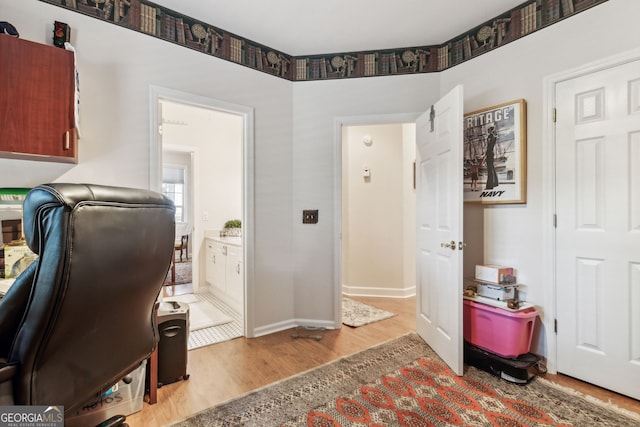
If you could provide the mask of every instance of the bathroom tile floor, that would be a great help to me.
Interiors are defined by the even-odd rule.
[[[191,350],[202,347],[226,341],[243,336],[243,320],[241,315],[208,292],[193,294],[199,299],[209,302],[215,307],[232,318],[232,322],[220,325],[189,332],[188,350]],[[192,285],[190,284],[165,286],[163,289],[163,297],[168,298],[192,293]]]

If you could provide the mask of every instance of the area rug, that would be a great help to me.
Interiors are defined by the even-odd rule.
[[[166,278],[164,284],[166,286],[192,283],[192,265],[191,261],[185,261],[183,262],[176,262],[175,269],[175,283],[171,283],[171,269],[169,270]]]
[[[342,308],[342,323],[348,326],[357,327],[365,325],[392,317],[396,315],[396,314],[374,307],[370,305],[353,300],[349,298],[343,297]]]
[[[463,377],[456,377],[434,352],[414,332],[359,353],[339,359],[333,362],[255,391],[199,413],[172,425],[181,427],[210,426],[292,426],[322,427],[359,426],[519,426],[588,426],[630,427],[639,425],[640,419],[637,415],[588,401],[576,394],[570,394],[537,377],[525,386],[510,383],[472,367],[467,367]]]
[[[186,294],[173,297],[164,298],[164,301],[175,301],[188,304],[189,308],[189,330],[194,331],[220,325],[231,322],[233,319],[208,301],[200,299],[196,294]]]

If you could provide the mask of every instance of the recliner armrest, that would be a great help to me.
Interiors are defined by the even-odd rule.
[[[12,379],[16,376],[18,371],[16,363],[7,363],[6,359],[0,359],[0,406],[10,406],[14,404],[13,387],[13,383]]]
[[[6,382],[10,380],[14,377],[17,372],[17,363],[6,363],[6,361],[0,360],[0,384]]]
[[[0,361],[8,356],[10,349],[23,318],[28,304],[36,269],[36,262],[34,262],[21,274],[17,278],[4,297],[0,301]]]

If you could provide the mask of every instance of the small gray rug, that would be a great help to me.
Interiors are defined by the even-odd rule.
[[[343,297],[342,310],[342,323],[348,326],[357,327],[365,325],[392,317],[396,316],[396,314],[375,307],[370,305],[353,300],[349,298]]]
[[[170,268],[167,274],[164,285],[167,286],[192,283],[192,265],[191,261],[186,261],[182,262],[176,262],[175,269],[175,282],[172,284],[171,279],[172,273]]]

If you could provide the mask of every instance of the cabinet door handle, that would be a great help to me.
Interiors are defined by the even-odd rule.
[[[240,273],[240,266],[239,262],[236,266],[236,271],[239,276]]]
[[[64,145],[63,149],[65,150],[69,150],[70,148],[70,132],[68,129],[65,133],[64,138]]]

